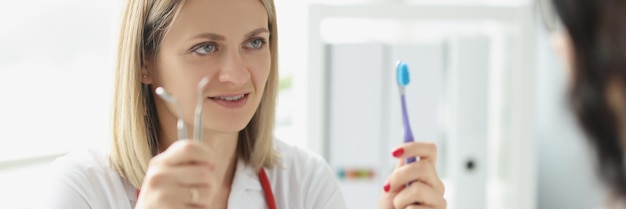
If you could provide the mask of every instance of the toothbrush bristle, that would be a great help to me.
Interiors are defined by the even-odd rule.
[[[410,82],[410,78],[408,65],[404,62],[403,61],[399,61],[396,67],[397,69],[397,82],[399,86],[407,86]]]

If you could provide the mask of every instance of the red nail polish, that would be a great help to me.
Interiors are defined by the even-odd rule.
[[[403,155],[404,154],[404,150],[403,148],[399,148],[397,149],[394,151],[393,151],[392,155],[395,157],[399,157]]]
[[[384,185],[384,190],[385,192],[389,192],[390,188],[390,184],[388,183]]]

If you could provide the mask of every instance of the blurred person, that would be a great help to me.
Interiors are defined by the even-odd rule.
[[[547,5],[553,6],[560,23],[553,24],[556,48],[568,67],[570,80],[569,93],[569,103],[595,152],[597,170],[601,180],[609,190],[611,194],[607,202],[607,208],[626,208],[626,163],[625,159],[626,137],[626,66],[626,1],[622,0],[550,0]]]

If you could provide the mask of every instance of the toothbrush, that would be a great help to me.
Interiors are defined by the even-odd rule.
[[[404,143],[414,142],[414,140],[409,120],[405,96],[405,90],[406,86],[410,83],[410,78],[408,65],[402,61],[398,61],[396,66],[397,76],[397,82],[401,99],[402,112],[404,128]],[[408,164],[416,161],[416,157],[410,157],[406,159],[405,164]]]

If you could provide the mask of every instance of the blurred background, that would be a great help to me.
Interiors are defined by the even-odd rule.
[[[411,69],[411,82],[406,91],[412,128],[417,140],[437,143],[439,148],[438,170],[446,186],[446,195],[451,209],[579,209],[598,208],[604,195],[595,177],[592,155],[565,102],[567,72],[552,48],[551,35],[546,28],[551,24],[551,15],[542,13],[540,2],[528,0],[275,0],[278,14],[281,88],[279,98],[276,136],[283,141],[315,152],[327,159],[336,173],[349,208],[375,208],[379,193],[395,162],[391,157],[391,150],[402,143],[403,135],[398,89],[395,80],[395,62],[405,60]],[[28,208],[35,200],[48,164],[57,157],[77,149],[109,147],[109,121],[117,29],[122,1],[46,0],[6,1],[0,9],[0,93],[0,208]]]

